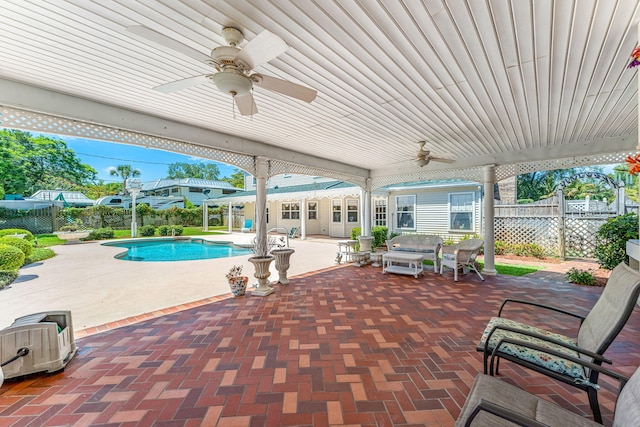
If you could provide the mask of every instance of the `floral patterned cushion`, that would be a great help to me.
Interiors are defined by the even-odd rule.
[[[578,379],[587,380],[584,369],[581,365],[568,360],[535,350],[529,349],[522,346],[507,343],[500,346],[500,351],[515,357],[548,369],[552,371]],[[550,332],[501,317],[495,317],[491,319],[483,333],[481,340],[478,346],[478,351],[483,351],[485,347],[485,343],[488,335],[496,326],[507,326],[521,330],[536,333],[572,345],[576,346],[576,341],[566,336]],[[497,330],[491,337],[488,348],[491,353],[501,338],[508,337],[553,349],[566,354],[578,357],[578,353],[555,344],[515,332],[501,330]]]

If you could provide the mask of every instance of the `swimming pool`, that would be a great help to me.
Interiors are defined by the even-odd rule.
[[[169,261],[200,260],[204,259],[223,258],[245,255],[252,253],[249,249],[238,246],[230,242],[212,242],[201,239],[170,239],[156,239],[102,243],[106,246],[112,246],[126,248],[126,252],[116,255],[117,259],[132,261],[152,262]]]

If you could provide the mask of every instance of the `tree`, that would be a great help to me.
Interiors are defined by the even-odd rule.
[[[172,163],[168,166],[167,178],[172,179],[196,178],[210,180],[218,180],[220,173],[218,166],[214,163],[195,163],[178,162]]]
[[[558,185],[563,179],[568,178],[580,172],[589,171],[601,172],[602,168],[597,166],[587,167],[534,172],[527,174],[517,176],[517,199],[522,200],[529,199],[535,201],[547,198],[553,196],[556,190]],[[615,196],[612,189],[603,181],[598,179],[577,179],[568,184],[564,190],[565,197],[570,200],[575,199],[585,199],[587,195],[593,200],[602,200],[606,198],[609,201],[613,200]]]
[[[118,166],[110,170],[110,176],[117,176],[121,178],[123,182],[123,190],[125,194],[129,193],[126,187],[126,180],[129,178],[140,176],[141,174],[140,170],[134,168],[130,165],[118,165]]]
[[[58,188],[65,186],[75,188],[89,183],[96,177],[97,173],[92,167],[81,162],[63,140],[42,136],[34,136],[27,132],[12,130],[0,130],[0,179],[6,193],[20,194],[28,196],[39,190],[54,184]]]
[[[244,184],[245,174],[242,170],[238,169],[235,169],[235,172],[229,177],[224,177],[220,180],[230,183],[233,186],[237,188],[243,188],[244,190]]]
[[[543,199],[552,196],[555,190],[556,185],[563,179],[574,174],[576,169],[559,169],[557,170],[532,172],[532,173],[517,176],[517,199],[531,199],[535,201]]]

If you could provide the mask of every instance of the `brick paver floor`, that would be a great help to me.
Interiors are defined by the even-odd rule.
[[[532,277],[487,276],[484,283],[474,274],[464,276],[455,284],[450,275],[439,276],[429,271],[419,278],[381,273],[380,268],[342,266],[292,279],[289,286],[278,286],[275,293],[267,297],[249,296],[208,301],[187,308],[77,339],[80,351],[63,372],[8,381],[0,389],[0,426],[295,426],[451,426],[457,418],[476,374],[482,370],[481,355],[474,350],[484,327],[505,297],[529,298],[584,313],[594,304],[603,288],[585,287]],[[501,365],[500,378],[589,417],[590,413],[585,393],[505,361]],[[637,309],[606,355],[614,361],[613,368],[631,375],[640,362],[640,314]],[[606,380],[599,394],[606,425],[610,426],[617,384]],[[578,325],[546,316],[543,320],[571,333]],[[529,322],[535,313],[512,313]]]

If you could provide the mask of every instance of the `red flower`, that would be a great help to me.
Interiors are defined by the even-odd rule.
[[[639,173],[640,173],[640,153],[638,153],[633,156],[627,156],[625,162],[629,164],[629,172],[631,175],[635,175]]]

